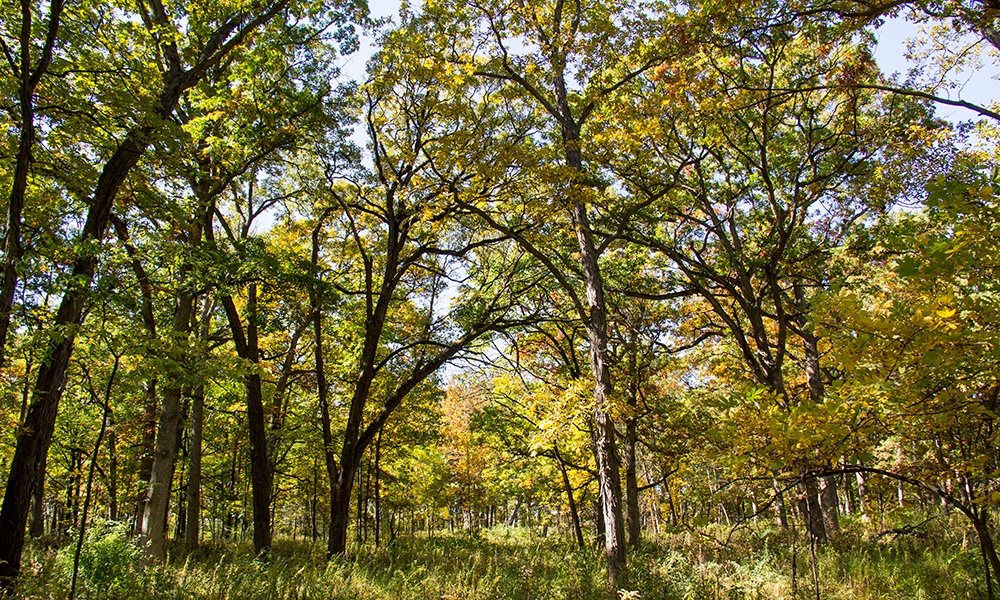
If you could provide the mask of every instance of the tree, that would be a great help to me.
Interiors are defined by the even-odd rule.
[[[95,271],[101,254],[100,249],[118,191],[153,139],[164,131],[184,92],[202,80],[210,70],[224,67],[233,50],[251,43],[251,34],[262,28],[290,5],[284,0],[265,4],[250,11],[223,12],[194,10],[172,20],[160,2],[155,0],[139,7],[144,36],[132,39],[150,55],[163,58],[150,59],[146,71],[160,69],[160,86],[146,92],[148,100],[142,102],[141,118],[131,125],[105,163],[95,183],[85,221],[75,245],[79,252],[73,262],[72,274],[50,328],[55,332],[45,351],[32,396],[32,402],[23,425],[9,473],[0,519],[0,586],[12,591],[19,569],[29,502],[49,445],[77,329],[81,324]]]
[[[19,137],[7,210],[6,230],[4,240],[3,278],[0,284],[0,366],[4,366],[6,346],[13,302],[18,280],[18,271],[24,252],[21,228],[36,133],[35,95],[42,78],[47,74],[59,35],[59,29],[64,3],[59,0],[50,3],[43,44],[36,58],[32,58],[35,42],[33,38],[33,6],[31,0],[22,0],[18,52],[14,56],[4,42],[3,49],[13,74],[18,80],[17,102],[20,120],[18,124]]]
[[[699,59],[665,64],[621,105],[609,105],[605,164],[652,210],[628,216],[641,217],[620,225],[632,242],[656,249],[668,262],[661,265],[663,295],[689,288],[712,308],[710,327],[728,333],[728,343],[740,359],[733,378],[754,381],[785,414],[824,402],[819,347],[810,316],[810,298],[830,284],[824,261],[868,215],[882,211],[900,185],[892,176],[894,160],[908,157],[911,119],[921,117],[919,108],[854,88],[832,85],[839,80],[862,81],[873,67],[865,48],[825,38],[822,32],[787,33],[779,30],[754,38],[733,40],[732,54],[718,46],[707,46]],[[783,458],[800,475],[809,532],[816,541],[826,537],[814,475],[817,465],[831,460],[807,446]],[[891,165],[879,172],[876,161]]]
[[[662,38],[666,33],[667,8],[653,4],[637,8],[624,3],[568,3],[560,0],[553,2],[526,2],[509,5],[456,2],[436,5],[432,19],[450,29],[458,23],[472,34],[453,54],[445,54],[445,60],[470,67],[480,80],[501,82],[543,116],[545,128],[553,134],[555,143],[545,151],[549,169],[544,179],[556,204],[561,205],[569,218],[579,254],[579,270],[585,297],[578,296],[566,279],[566,287],[588,332],[594,383],[594,415],[601,500],[607,530],[605,551],[610,587],[617,589],[618,572],[625,567],[625,546],[618,457],[613,419],[609,408],[612,386],[608,354],[607,310],[599,257],[604,248],[592,230],[590,210],[596,199],[593,171],[586,166],[587,129],[596,108],[617,90],[664,60]],[[563,271],[552,275],[564,281]]]
[[[328,554],[342,554],[346,549],[351,494],[363,455],[404,399],[447,362],[469,349],[484,335],[519,321],[516,298],[533,280],[522,280],[517,273],[519,257],[505,257],[489,248],[496,240],[463,224],[461,209],[451,198],[467,181],[462,165],[451,164],[447,156],[476,155],[473,137],[459,138],[457,125],[447,119],[462,102],[460,96],[446,97],[425,79],[427,71],[399,72],[390,48],[373,64],[382,77],[364,88],[365,116],[374,170],[359,181],[338,179],[336,172],[327,171],[329,188],[320,192],[327,208],[321,208],[313,220],[310,263],[317,275],[311,295],[317,375],[327,469],[330,480],[330,524]],[[324,313],[330,310],[331,293],[348,300],[346,320],[352,324],[339,360],[353,365],[347,375],[347,412],[339,454],[335,450],[327,387]],[[343,271],[333,269],[329,280],[321,261],[319,240],[331,237],[337,241],[332,247],[346,265]],[[464,284],[459,291],[465,306],[441,309],[446,287]],[[467,277],[454,282],[448,279],[454,272],[465,272]]]
[[[900,214],[886,224],[881,250],[852,253],[843,259],[870,264],[864,277],[853,278],[837,293],[827,297],[819,308],[821,327],[832,340],[831,362],[845,374],[836,394],[858,412],[869,412],[871,436],[884,446],[895,444],[907,448],[907,460],[861,465],[852,470],[883,475],[939,497],[948,506],[956,508],[968,518],[979,538],[989,590],[999,570],[991,514],[997,506],[996,455],[997,383],[994,359],[997,290],[995,270],[997,214],[996,175],[991,151],[969,149],[954,156],[950,170],[929,180],[926,208],[918,214]]]

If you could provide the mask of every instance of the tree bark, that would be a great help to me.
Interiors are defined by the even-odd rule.
[[[202,449],[204,398],[205,389],[203,384],[194,389],[191,414],[191,432],[189,454],[189,470],[187,490],[187,511],[185,537],[185,547],[189,552],[197,549],[200,541]]]
[[[828,536],[834,536],[838,534],[840,530],[839,523],[839,501],[837,487],[836,477],[831,475],[821,478],[821,489],[820,496],[821,506],[824,517],[824,523]]]
[[[43,463],[40,468],[38,477],[33,494],[32,515],[30,531],[30,536],[37,539],[44,536],[44,488],[46,469],[46,458],[43,458]]]
[[[273,467],[267,449],[267,423],[265,418],[260,374],[254,371],[244,376],[250,445],[251,479],[255,552],[259,555],[270,550],[272,536],[270,514],[270,504],[273,485]],[[224,295],[220,300],[224,306],[239,356],[255,365],[259,363],[259,354],[256,316],[257,296],[256,284],[248,284],[247,323],[245,332],[232,298]]]
[[[561,475],[564,487],[566,491],[575,540],[579,549],[584,550],[585,544],[579,514],[572,487],[570,482],[565,464],[561,457],[557,446],[553,447],[554,452]]]
[[[827,537],[822,510],[820,506],[818,493],[817,478],[804,467],[800,467],[800,475],[798,484],[799,494],[799,504],[810,540],[821,544],[827,542]]]
[[[589,314],[587,320],[587,326],[593,375],[595,380],[593,415],[595,426],[598,473],[598,482],[605,525],[605,555],[607,563],[609,585],[616,589],[619,573],[625,566],[625,542],[619,460],[616,445],[616,434],[612,418],[608,412],[608,402],[612,389],[607,347],[608,341],[603,282],[598,265],[598,256],[585,207],[582,202],[575,202],[572,207],[572,219],[576,229],[587,294]],[[583,172],[578,152],[567,150],[567,163]]]
[[[164,559],[166,549],[165,540],[169,500],[177,455],[181,397],[182,389],[179,380],[166,383],[161,403],[150,478],[139,537],[140,543],[150,555],[158,559]],[[186,280],[191,265],[185,264],[180,271],[177,287],[171,346],[171,357],[180,364],[184,359],[180,353],[189,334],[194,306],[194,296],[187,291]],[[199,236],[192,236],[190,244],[196,244],[195,237]]]
[[[641,520],[639,506],[639,491],[637,478],[636,457],[637,433],[637,425],[635,417],[628,417],[626,421],[625,450],[626,510],[625,515],[628,534],[628,542],[630,547],[635,548],[640,544],[641,536]]]
[[[147,381],[144,391],[143,432],[140,448],[140,459],[138,471],[138,481],[139,485],[133,517],[133,534],[139,536],[142,532],[142,520],[145,513],[150,481],[152,476],[153,458],[155,451],[158,403],[157,398],[157,379],[154,377]]]

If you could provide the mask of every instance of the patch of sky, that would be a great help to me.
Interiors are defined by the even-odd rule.
[[[881,70],[897,82],[933,91],[936,95],[951,100],[960,100],[987,107],[1000,101],[997,82],[1000,77],[1000,65],[996,49],[980,37],[970,34],[960,35],[947,31],[947,25],[919,24],[900,17],[888,19],[875,31],[878,42],[873,55]],[[937,114],[953,122],[979,119],[980,115],[966,108],[939,105]],[[954,67],[944,70],[927,67],[927,60],[936,60],[938,65],[947,64]]]

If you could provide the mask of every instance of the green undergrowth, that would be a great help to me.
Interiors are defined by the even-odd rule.
[[[612,597],[605,589],[600,552],[593,547],[579,552],[567,538],[535,538],[523,530],[488,530],[477,537],[453,535],[396,539],[390,546],[357,548],[346,557],[326,561],[322,546],[279,539],[267,561],[256,560],[242,545],[208,543],[196,554],[172,553],[166,564],[141,568],[138,551],[119,528],[104,526],[89,532],[81,559],[77,598],[238,599],[464,600],[493,599],[605,599],[611,597],[654,599],[758,599],[815,598],[809,548],[795,532],[755,528],[733,530],[713,527],[663,536],[630,553],[630,567],[621,592]],[[943,524],[924,528],[919,535],[889,535],[863,534],[851,525],[817,556],[821,599],[985,599],[985,583],[975,542]],[[61,547],[36,545],[29,549],[19,590],[23,598],[65,598],[72,570],[72,543]]]

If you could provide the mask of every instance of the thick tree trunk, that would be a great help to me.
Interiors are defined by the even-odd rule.
[[[839,503],[836,478],[834,475],[821,478],[821,492],[820,497],[825,526],[828,536],[834,536],[838,534],[840,530],[839,523]]]
[[[805,506],[808,524],[807,528],[811,535],[811,539],[821,543],[827,540],[828,535],[834,535],[839,532],[838,505],[835,477],[822,477],[822,498],[818,500],[816,492],[816,478],[810,475],[804,479]],[[812,331],[806,318],[809,308],[803,285],[796,284],[794,288],[795,302],[799,315],[797,319],[803,341],[804,369],[809,389],[810,400],[816,404],[821,404],[825,398],[825,389],[820,368],[820,357],[818,347],[818,339]]]
[[[66,372],[98,261],[98,249],[108,224],[112,205],[118,190],[130,170],[138,161],[149,142],[150,129],[132,131],[121,143],[104,168],[97,184],[86,222],[79,237],[79,246],[88,250],[74,262],[69,285],[60,303],[51,330],[61,334],[51,336],[36,381],[29,410],[19,436],[9,471],[0,518],[0,587],[6,590],[12,589],[19,571],[31,496],[50,444],[60,400],[65,386]]]
[[[138,481],[139,485],[133,517],[133,534],[139,536],[142,532],[142,520],[145,514],[146,505],[149,489],[149,485],[152,475],[153,459],[155,452],[157,421],[157,411],[159,404],[157,400],[157,378],[151,378],[146,384],[144,391],[143,433],[139,453],[140,459],[138,473]]]
[[[254,374],[247,378],[247,403],[250,444],[252,500],[253,505],[254,549],[257,554],[266,553],[270,549],[272,538],[270,511],[271,494],[273,487],[273,468],[267,451],[266,422],[263,407],[260,375]]]
[[[175,386],[169,386],[164,391],[164,395],[161,403],[153,462],[140,531],[140,543],[150,555],[158,559],[165,558],[166,546],[165,542],[167,517],[169,510],[169,501],[177,452],[177,431],[179,422],[181,389]]]
[[[43,457],[43,463],[40,468],[38,477],[33,494],[32,515],[30,531],[30,536],[37,539],[44,536],[44,488],[46,469],[45,460]]]
[[[328,537],[328,555],[342,555],[346,550],[351,496],[355,476],[357,472],[357,465],[353,459],[348,458],[345,465],[343,455],[342,460],[336,479],[331,481],[330,500],[330,519]]]
[[[179,431],[180,405],[182,391],[180,382],[169,382],[165,387],[160,408],[151,472],[140,532],[140,543],[150,555],[158,559],[164,559],[166,549],[165,540],[169,500],[177,455]],[[190,266],[185,264],[181,269],[177,284],[177,292],[173,322],[172,352],[174,360],[181,362],[183,358],[177,353],[182,352],[189,334],[194,307],[194,298],[187,290],[186,281]],[[201,235],[194,235],[188,245],[196,245]]]

